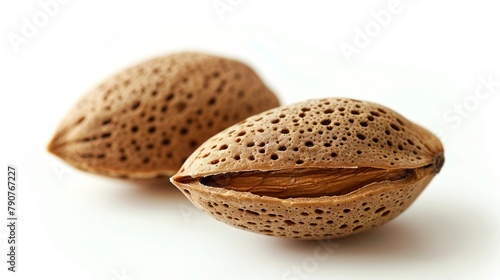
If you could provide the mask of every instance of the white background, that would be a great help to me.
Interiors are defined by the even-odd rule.
[[[389,1],[226,1],[232,9],[221,14],[213,6],[214,1],[75,1],[62,4],[43,22],[43,9],[38,1],[3,1],[0,7],[0,29],[1,160],[0,221],[1,279],[137,279],[443,279],[499,279],[500,248],[498,239],[500,203],[499,176],[500,64],[499,7],[495,1],[398,1],[396,12],[381,27],[374,15],[388,10]],[[214,220],[195,209],[183,195],[168,184],[144,186],[78,171],[48,154],[44,147],[68,109],[87,91],[115,72],[151,57],[181,50],[204,51],[240,59],[252,66],[285,104],[316,97],[343,96],[375,101],[386,105],[439,134],[446,149],[446,162],[442,171],[408,210],[392,222],[364,234],[337,240],[328,248],[336,248],[320,259],[313,252],[327,253],[319,243],[283,240],[241,231]],[[20,178],[18,195],[19,241],[17,274],[6,272],[6,163],[18,165]],[[475,97],[475,90],[483,86],[480,80],[489,78],[497,83],[488,96]],[[39,25],[32,36],[23,36],[24,18]],[[340,47],[348,43],[358,51],[347,58]],[[358,31],[367,29],[370,35],[363,45]],[[11,43],[12,34],[25,38],[19,45]],[[465,115],[460,115],[453,110],[464,105]]]

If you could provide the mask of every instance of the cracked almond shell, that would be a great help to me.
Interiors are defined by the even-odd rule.
[[[362,232],[385,223],[396,217],[410,205],[440,170],[444,162],[443,147],[438,138],[425,129],[386,107],[368,102],[342,98],[312,100],[277,108],[253,116],[213,136],[199,147],[188,159],[180,170],[171,180],[193,203],[218,220],[242,229],[277,237],[301,239],[318,239],[337,238]]]
[[[58,129],[47,149],[75,167],[92,172],[115,176],[134,178],[149,178],[174,175],[192,152],[202,143],[211,136],[247,117],[280,105],[277,98],[248,66],[236,61],[219,57],[197,53],[179,53],[150,60],[125,70],[108,79],[95,89],[88,93],[67,115]]]

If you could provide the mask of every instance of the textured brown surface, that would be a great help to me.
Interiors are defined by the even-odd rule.
[[[443,163],[443,148],[439,140],[429,132],[386,107],[372,103],[342,98],[305,101],[304,102],[271,110],[251,117],[225,130],[209,139],[195,151],[171,180],[196,205],[217,219],[237,227],[269,235],[301,239],[335,238],[357,233],[382,224],[394,218],[410,205],[440,169]],[[387,170],[411,169],[411,174],[403,179],[382,181],[378,178],[374,182],[342,195],[329,196],[281,198],[277,195],[257,195],[247,191],[238,191],[204,185],[200,181],[215,175],[238,172],[242,173],[260,171],[288,170],[290,174],[316,169],[335,170],[348,168],[377,168]]]
[[[85,96],[69,113],[64,119],[48,147],[48,150],[78,168],[103,174],[134,178],[149,178],[159,176],[169,176],[177,172],[184,161],[198,146],[211,136],[231,125],[249,116],[280,105],[276,97],[250,68],[239,62],[214,56],[195,53],[180,53],[150,60],[125,70],[110,78]]]

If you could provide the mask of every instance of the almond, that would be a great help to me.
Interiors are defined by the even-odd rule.
[[[171,180],[194,204],[217,219],[233,226],[259,233],[286,238],[307,239],[337,238],[364,231],[393,219],[409,206],[439,171],[444,163],[443,146],[436,136],[388,108],[374,103],[342,98],[332,98],[309,101],[273,109],[251,117],[215,135],[200,146],[188,159],[180,170]]]
[[[211,136],[246,117],[280,105],[277,98],[248,66],[233,60],[197,53],[179,53],[150,60],[125,70],[110,78],[86,95],[66,116],[49,145],[48,150],[72,165],[83,170],[115,176],[134,178],[149,178],[174,175],[186,159],[198,146]]]

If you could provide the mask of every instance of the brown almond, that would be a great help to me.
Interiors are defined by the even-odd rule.
[[[236,61],[219,57],[197,53],[180,53],[153,59],[125,70],[110,78],[86,95],[69,113],[64,119],[48,147],[49,151],[76,167],[88,171],[115,176],[135,178],[150,178],[175,174],[186,159],[198,146],[211,136],[246,117],[280,105],[277,98],[248,66]]]
[[[364,231],[387,222],[397,216],[411,204],[442,167],[444,160],[442,143],[433,134],[388,108],[374,103],[342,98],[333,98],[308,101],[273,109],[251,117],[215,135],[200,146],[188,159],[180,170],[171,180],[194,204],[217,219],[233,226],[259,233],[286,238],[307,239],[337,238]]]

